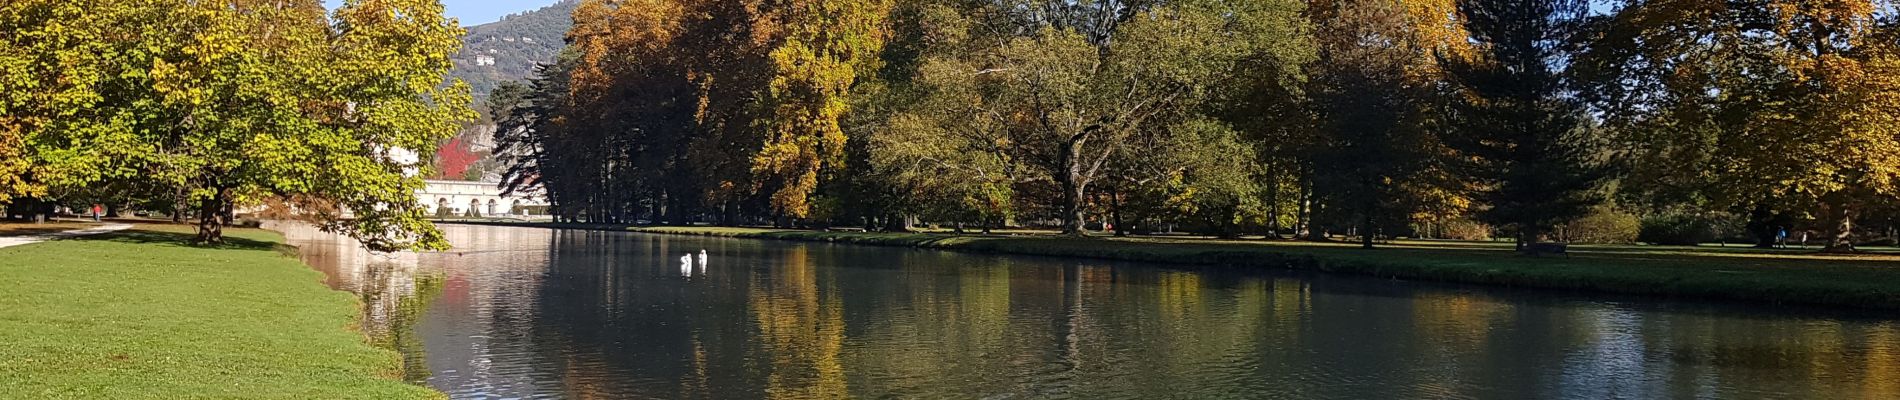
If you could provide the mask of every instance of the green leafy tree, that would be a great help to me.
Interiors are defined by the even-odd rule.
[[[118,156],[107,151],[139,152],[134,126],[153,119],[150,114],[132,110],[126,106],[147,98],[145,86],[116,84],[124,80],[140,81],[148,74],[132,66],[151,64],[147,42],[162,40],[167,25],[133,23],[137,21],[164,21],[162,3],[154,1],[107,2],[21,0],[0,4],[0,204],[17,197],[42,197],[55,194],[63,187],[78,186],[110,176],[121,175],[143,157]],[[103,40],[107,38],[131,38],[139,40]]]
[[[168,196],[197,205],[200,242],[218,243],[237,206],[288,199],[330,231],[348,234],[379,250],[443,247],[440,233],[424,220],[412,194],[421,187],[418,160],[428,160],[434,145],[472,116],[463,84],[442,84],[450,55],[458,48],[460,30],[442,17],[441,5],[433,0],[351,1],[330,18],[321,1],[245,1],[213,3],[167,0],[74,5],[28,2],[0,13],[0,18],[42,24],[34,43],[44,46],[39,65],[26,68],[17,84],[45,89],[24,91],[40,106],[66,106],[71,111],[9,110],[5,120],[26,132],[46,173],[33,177],[51,192],[103,195],[97,191],[133,187],[115,195]],[[47,19],[69,14],[73,19]],[[60,53],[86,56],[61,58]]]
[[[62,88],[50,77],[57,76],[60,67],[54,62],[63,55],[72,56],[71,41],[58,41],[69,36],[51,34],[53,30],[64,29],[55,23],[62,21],[80,21],[86,6],[78,2],[44,1],[13,1],[0,6],[0,211],[16,198],[43,196],[45,187],[32,176],[38,166],[29,144],[29,135],[35,133],[46,117],[47,109],[36,106],[58,97]],[[50,37],[56,40],[33,40],[34,37]],[[68,96],[84,94],[68,92]]]
[[[1053,187],[1055,207],[1066,234],[1082,235],[1091,185],[1103,176],[1109,160],[1127,150],[1131,141],[1195,111],[1221,77],[1242,59],[1287,38],[1264,33],[1298,32],[1297,3],[1259,2],[1192,2],[1180,4],[1088,4],[1081,7],[1010,7],[995,4],[992,13],[1010,18],[972,23],[963,50],[927,58],[919,69],[919,83],[934,99],[903,117],[919,120],[908,125],[938,132],[924,134],[944,138],[950,148],[989,149],[989,160],[1002,160],[1017,185],[1045,183]]]
[[[452,65],[449,58],[460,49],[463,30],[443,14],[443,7],[438,0],[367,0],[346,2],[338,11],[330,49],[338,58],[327,76],[341,79],[329,83],[322,95],[342,101],[345,113],[324,117],[323,124],[338,140],[311,140],[318,149],[321,172],[306,192],[297,192],[336,202],[355,216],[351,219],[325,218],[324,228],[353,235],[371,248],[445,248],[440,232],[425,220],[427,208],[414,200],[414,192],[424,187],[418,172],[432,158],[437,144],[453,135],[463,123],[474,119],[468,86],[459,81],[442,82]]]

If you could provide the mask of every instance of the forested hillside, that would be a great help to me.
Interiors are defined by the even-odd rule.
[[[535,65],[552,61],[564,46],[563,37],[572,24],[571,14],[578,2],[571,0],[565,0],[540,9],[508,16],[499,21],[468,27],[463,49],[453,59],[455,66],[451,76],[463,79],[470,84],[478,104],[499,82],[525,79],[532,75]]]
[[[523,81],[531,76],[537,64],[552,62],[565,45],[564,36],[572,24],[571,14],[578,3],[573,0],[565,0],[540,9],[508,16],[499,21],[468,27],[463,49],[453,58],[454,66],[451,76],[467,82],[472,88],[476,109],[484,114],[481,119],[440,146],[433,178],[479,180],[496,171],[496,164],[489,155],[493,147],[490,139],[493,125],[483,104],[490,91],[502,82]]]

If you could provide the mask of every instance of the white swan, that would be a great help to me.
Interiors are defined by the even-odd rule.
[[[698,256],[698,261],[702,266],[707,263],[708,255],[706,250],[702,249]]]
[[[692,268],[693,264],[692,257],[690,254],[680,257],[681,265],[681,275],[684,276],[690,277],[692,273]]]

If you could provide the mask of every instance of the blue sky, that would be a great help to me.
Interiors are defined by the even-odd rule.
[[[442,0],[446,8],[446,15],[458,19],[462,26],[471,26],[496,21],[505,15],[533,10],[552,4],[557,0]],[[332,9],[341,6],[344,0],[324,0],[328,7]]]

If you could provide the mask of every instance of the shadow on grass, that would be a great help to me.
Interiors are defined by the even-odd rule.
[[[195,243],[196,235],[191,233],[161,231],[141,229],[130,229],[122,231],[74,238],[67,240],[92,241],[100,241],[135,244],[149,244],[181,247],[228,250],[264,250],[275,251],[288,255],[294,255],[296,251],[295,247],[279,243],[229,236],[224,237],[224,243],[215,245],[200,245]]]

